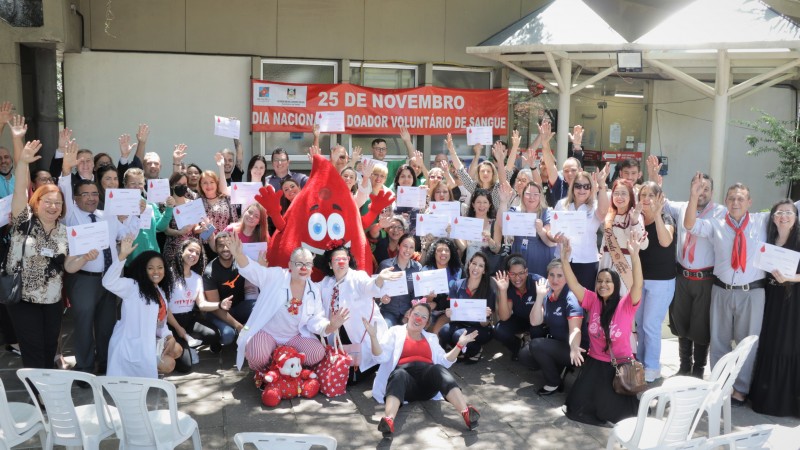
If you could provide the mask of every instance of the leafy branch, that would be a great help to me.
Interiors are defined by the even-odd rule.
[[[767,173],[766,178],[774,180],[776,185],[790,185],[794,182],[800,182],[800,130],[798,122],[780,120],[762,110],[757,110],[762,116],[755,121],[739,121],[738,123],[751,129],[754,133],[746,136],[745,141],[752,148],[746,152],[751,156],[756,156],[766,153],[776,153],[779,160],[777,168]]]

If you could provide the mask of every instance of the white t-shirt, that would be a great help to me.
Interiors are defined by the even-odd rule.
[[[192,311],[199,293],[203,289],[201,276],[192,271],[190,277],[186,279],[185,286],[175,283],[171,301],[169,303],[169,310],[174,314],[180,314]]]

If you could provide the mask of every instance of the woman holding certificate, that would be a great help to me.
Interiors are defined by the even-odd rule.
[[[448,283],[448,289],[452,291],[462,276],[462,265],[458,255],[457,249],[453,240],[445,238],[437,238],[429,247],[423,262],[423,271],[444,269],[446,271]],[[432,326],[427,330],[436,333],[448,320],[444,314],[446,309],[449,305],[448,294],[444,293],[436,295],[426,295],[428,302],[432,310]]]
[[[795,276],[787,276],[776,270],[768,275],[768,283],[765,288],[765,303],[763,319],[753,379],[749,394],[754,411],[763,414],[800,417],[800,326],[800,266]],[[789,199],[778,202],[772,208],[770,214],[772,220],[767,224],[767,243],[796,252],[800,251],[800,224],[798,224],[798,210]]]
[[[11,202],[11,219],[9,227],[9,247],[5,270],[7,274],[13,273],[18,266],[22,270],[22,293],[20,302],[6,306],[15,329],[24,367],[52,369],[56,354],[63,313],[62,292],[64,272],[75,273],[89,260],[97,258],[100,253],[96,249],[79,256],[68,256],[68,247],[66,226],[58,220],[65,216],[67,209],[63,194],[55,184],[47,184],[39,187],[28,200],[29,165],[41,158],[36,153],[42,148],[38,140],[23,144],[26,126],[15,126],[22,118],[16,117],[12,129],[15,152],[20,149],[19,158],[15,163],[14,191]]]
[[[526,261],[529,272],[545,276],[548,265],[555,255],[555,243],[548,238],[548,233],[550,229],[550,219],[546,202],[540,184],[531,182],[522,190],[520,207],[509,207],[513,191],[508,183],[502,184],[500,195],[501,201],[498,216],[502,219],[495,222],[494,231],[494,240],[502,243],[504,236],[502,224],[513,219],[515,215],[506,215],[506,212],[530,214],[536,214],[535,227],[529,229],[529,234],[505,236],[513,239],[510,253],[520,254]]]
[[[644,220],[641,213],[642,209],[641,203],[637,204],[632,184],[623,178],[618,178],[612,183],[611,196],[611,204],[605,219],[603,237],[601,248],[602,255],[599,266],[600,269],[611,268],[620,275],[622,282],[620,289],[621,295],[627,293],[633,282],[630,256],[627,249],[631,234],[636,233],[642,239],[639,245],[641,249],[647,249],[649,241],[644,229]]]
[[[452,136],[448,133],[447,137],[445,142],[450,155],[450,159],[455,167],[457,175],[466,190],[473,193],[478,189],[483,189],[488,191],[492,204],[499,204],[500,175],[496,166],[491,162],[487,161],[479,162],[477,171],[478,173],[477,181],[473,180],[457,154],[455,146],[452,140]],[[514,131],[512,139],[512,145],[511,154],[516,155],[520,140],[518,132]],[[476,154],[472,164],[474,165],[481,154],[477,153]],[[511,173],[502,172],[504,177],[510,177]],[[502,165],[502,160],[498,162]]]
[[[492,202],[490,192],[484,189],[478,187],[473,193],[469,202],[469,207],[466,217],[482,219],[483,225],[482,240],[471,240],[457,239],[455,240],[460,252],[464,254],[464,260],[469,261],[476,252],[482,251],[491,259],[497,252],[501,250],[501,241],[497,241],[491,237],[496,214],[494,205]],[[498,264],[490,264],[489,273],[491,274]]]
[[[598,267],[596,233],[607,213],[609,202],[605,180],[607,175],[608,165],[597,174],[590,174],[584,171],[577,174],[575,179],[568,189],[567,197],[556,204],[550,223],[552,233],[548,235],[551,241],[555,240],[558,211],[581,212],[580,218],[585,217],[584,239],[578,239],[574,236],[569,236],[573,250],[571,254],[571,267],[581,285],[585,288],[594,288]]]
[[[633,360],[631,337],[634,316],[640,304],[643,282],[642,270],[639,258],[639,236],[634,235],[628,242],[628,249],[633,268],[633,282],[628,293],[624,296],[620,293],[621,283],[619,275],[610,269],[602,269],[598,272],[594,291],[584,288],[578,281],[569,262],[572,251],[569,240],[563,236],[560,240],[563,271],[568,287],[585,311],[588,323],[589,349],[581,370],[566,400],[564,412],[570,419],[588,424],[602,426],[635,416],[639,406],[637,397],[632,395],[621,395],[614,392],[613,383],[615,368],[611,365],[612,358],[620,361]]]
[[[388,329],[378,307],[372,299],[379,296],[385,281],[398,280],[402,275],[388,268],[381,271],[374,280],[366,272],[356,270],[356,262],[348,248],[342,245],[337,245],[325,251],[323,258],[323,271],[326,277],[318,284],[326,317],[330,320],[336,311],[349,311],[349,315],[338,332],[343,344],[357,349],[349,351],[350,355],[358,360],[350,370],[348,383],[355,383],[361,379],[362,372],[376,365],[377,361],[371,351],[371,342],[367,334],[362,318],[377,328],[379,337]],[[329,339],[332,346],[333,335],[329,335]]]
[[[224,183],[219,183],[219,177],[214,171],[207,170],[202,172],[199,183],[200,187],[200,195],[209,221],[209,225],[213,226],[216,230],[222,230],[230,224],[238,220],[238,215],[236,209],[230,202],[230,197],[224,192],[227,188]],[[213,232],[205,244],[206,253],[209,259],[216,257],[216,253],[207,242],[213,242]]]
[[[413,287],[413,274],[422,270],[420,263],[412,259],[415,253],[415,248],[416,242],[414,236],[406,233],[401,236],[398,241],[398,246],[397,255],[393,258],[382,261],[379,266],[380,271],[387,268],[393,268],[396,272],[404,271],[407,283],[407,293],[405,294],[391,296],[387,295],[380,296],[380,310],[389,327],[396,325],[401,324],[404,316],[411,307],[411,300],[416,296],[421,296],[414,292]]]
[[[409,233],[415,234],[416,224],[416,217],[420,212],[420,207],[398,206],[400,196],[400,192],[403,187],[418,187],[418,180],[413,169],[408,164],[404,164],[397,169],[392,186],[392,188],[398,197],[393,208],[394,215],[402,215],[407,221],[409,225]],[[427,190],[427,185],[420,188]]]
[[[174,214],[164,232],[166,236],[163,251],[164,256],[167,261],[173,261],[176,255],[180,253],[182,244],[193,236],[195,228],[194,224],[187,225],[181,229],[177,229]],[[177,207],[193,200],[194,193],[188,187],[188,179],[185,173],[181,172],[175,172],[170,176],[169,181],[171,191]]]
[[[484,253],[479,251],[472,256],[466,268],[467,277],[458,281],[456,285],[451,289],[450,299],[444,314],[451,320],[442,326],[438,333],[440,345],[444,348],[456,346],[463,335],[477,332],[474,341],[468,343],[463,351],[464,358],[472,362],[476,362],[480,360],[483,345],[491,340],[493,333],[493,329],[490,318],[495,307],[495,292],[496,288],[491,282],[488,272],[488,259]],[[485,311],[479,321],[463,320],[460,316],[458,301],[485,300],[486,304]]]

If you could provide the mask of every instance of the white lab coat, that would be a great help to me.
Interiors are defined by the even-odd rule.
[[[384,399],[389,376],[396,367],[401,356],[405,340],[407,336],[407,330],[406,325],[397,325],[392,327],[385,333],[380,338],[382,350],[382,354],[376,357],[377,362],[381,364],[378,370],[374,380],[372,392],[373,398],[380,403],[384,403]],[[434,364],[439,364],[447,368],[451,367],[454,362],[449,361],[446,357],[446,353],[439,343],[437,335],[422,330],[422,334],[429,344]],[[442,400],[444,397],[440,391],[432,400]]]
[[[379,339],[388,329],[386,323],[373,299],[380,296],[381,289],[376,286],[374,281],[366,272],[350,269],[339,285],[339,309],[348,308],[350,317],[343,326],[352,344],[361,344],[361,361],[359,367],[363,371],[379,363],[371,350],[371,340],[362,322],[362,318],[366,318],[376,325]],[[318,286],[322,296],[323,309],[326,317],[330,318],[332,293],[336,282],[335,276],[329,276],[319,282]],[[332,346],[333,337],[329,336],[329,342]]]
[[[103,277],[102,283],[105,288],[122,299],[121,319],[116,323],[109,343],[107,372],[107,376],[128,376],[154,378],[158,378],[156,346],[159,304],[155,302],[147,304],[145,299],[140,293],[138,283],[132,279],[120,277],[125,263],[116,259]],[[167,299],[159,288],[162,298]],[[161,334],[170,334],[168,330]]]
[[[244,360],[247,342],[267,324],[292,296],[290,286],[291,276],[288,270],[281,268],[265,268],[249,258],[249,263],[244,267],[239,266],[239,274],[260,288],[260,292],[250,316],[244,328],[239,334],[237,341],[237,357],[236,362],[237,368],[241,370]],[[313,282],[307,281],[302,303],[300,307],[300,324],[298,333],[304,337],[313,337],[314,334],[325,335],[324,329],[330,324],[325,317],[319,290]]]

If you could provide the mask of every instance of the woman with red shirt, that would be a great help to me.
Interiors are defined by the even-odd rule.
[[[441,399],[443,394],[445,399],[459,411],[469,429],[476,427],[480,416],[476,408],[467,404],[466,398],[447,368],[455,362],[458,354],[471,342],[475,340],[478,331],[461,335],[456,346],[447,354],[439,344],[437,335],[424,331],[430,319],[431,313],[430,305],[419,301],[412,306],[408,323],[392,327],[378,339],[376,326],[363,319],[372,343],[372,353],[381,364],[376,375],[373,387],[373,397],[380,403],[385,403],[385,415],[380,421],[378,429],[386,435],[394,433],[394,419],[401,405],[406,401]]]

